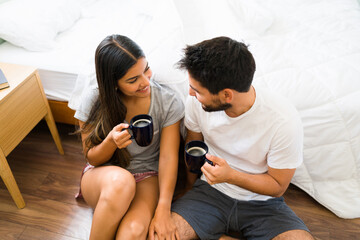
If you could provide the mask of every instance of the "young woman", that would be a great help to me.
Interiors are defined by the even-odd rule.
[[[179,128],[180,122],[184,115],[184,107],[182,102],[171,89],[152,81],[152,72],[142,50],[137,44],[127,37],[119,35],[113,35],[105,38],[96,49],[95,62],[98,88],[91,91],[83,98],[81,106],[74,115],[79,121],[84,153],[88,162],[81,179],[81,194],[84,199],[94,210],[90,239],[143,239],[156,237],[160,239],[175,239],[177,232],[174,224],[171,219],[170,208],[177,177],[178,157],[180,134]],[[138,146],[126,129],[132,117],[139,114],[147,114],[153,117],[154,133],[153,140],[149,146],[143,147]]]

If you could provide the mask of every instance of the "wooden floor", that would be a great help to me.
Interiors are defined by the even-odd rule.
[[[91,224],[92,210],[82,201],[75,201],[74,196],[78,190],[80,176],[84,163],[84,159],[82,155],[80,141],[78,136],[70,135],[75,129],[73,125],[57,124],[64,149],[65,155],[61,156],[58,152],[45,123],[41,121],[34,129],[8,157],[8,161],[27,206],[22,210],[17,209],[1,179],[0,182],[0,240],[9,240],[13,239],[22,240],[46,240],[63,240],[88,239]],[[346,240],[360,239],[360,219],[346,220],[337,217],[295,186],[291,185],[285,195],[285,200],[296,213],[307,225],[317,239]]]

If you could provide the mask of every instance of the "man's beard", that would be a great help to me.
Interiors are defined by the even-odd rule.
[[[232,107],[232,105],[228,103],[223,104],[219,103],[219,104],[215,106],[211,106],[207,105],[209,106],[202,105],[202,108],[205,110],[203,111],[209,112],[222,111],[227,109],[231,107]]]

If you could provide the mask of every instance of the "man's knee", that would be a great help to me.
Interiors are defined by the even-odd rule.
[[[290,240],[314,240],[314,239],[310,233],[304,230],[291,230],[280,234],[272,239],[275,240],[281,240],[285,239]]]

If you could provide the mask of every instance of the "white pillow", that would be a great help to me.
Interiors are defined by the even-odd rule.
[[[11,0],[0,5],[0,37],[13,44],[24,48],[31,51],[44,51],[52,49],[55,44],[54,40],[57,34],[71,27],[81,15],[80,5],[76,1],[66,0],[34,0],[30,1],[26,0]]]

